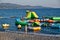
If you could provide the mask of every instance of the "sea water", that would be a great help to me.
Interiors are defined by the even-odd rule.
[[[10,31],[18,31],[17,26],[15,26],[15,20],[16,18],[10,18],[11,16],[21,17],[22,16],[22,17],[25,17],[26,16],[26,10],[35,11],[39,17],[42,17],[42,16],[60,16],[60,9],[57,8],[56,9],[53,9],[53,8],[43,9],[42,7],[41,9],[0,9],[0,16],[5,17],[5,18],[0,18],[0,31],[3,31],[2,24],[7,23],[10,24],[10,26],[8,30],[10,30]],[[39,33],[49,33],[50,34],[58,33],[59,34],[60,33],[60,29],[42,28],[42,30]],[[24,31],[24,30],[21,30]],[[25,29],[23,28],[23,29]]]

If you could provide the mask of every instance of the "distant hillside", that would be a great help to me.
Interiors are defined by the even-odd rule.
[[[14,4],[8,3],[0,3],[0,9],[32,9],[32,8],[34,9],[45,8],[47,7],[38,6],[35,6],[23,5]]]

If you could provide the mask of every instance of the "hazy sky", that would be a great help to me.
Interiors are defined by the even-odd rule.
[[[0,0],[0,3],[11,3],[23,5],[27,5],[38,6],[42,6],[49,7],[60,8],[60,0]]]

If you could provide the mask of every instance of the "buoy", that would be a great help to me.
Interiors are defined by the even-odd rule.
[[[18,25],[18,29],[21,29],[21,25]]]
[[[3,29],[8,29],[10,25],[8,24],[2,24]]]

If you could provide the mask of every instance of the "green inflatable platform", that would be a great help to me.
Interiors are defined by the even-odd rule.
[[[21,24],[19,25],[23,26],[27,25],[27,21],[23,20],[25,21],[21,21],[20,19],[16,19],[15,24],[17,25]]]

